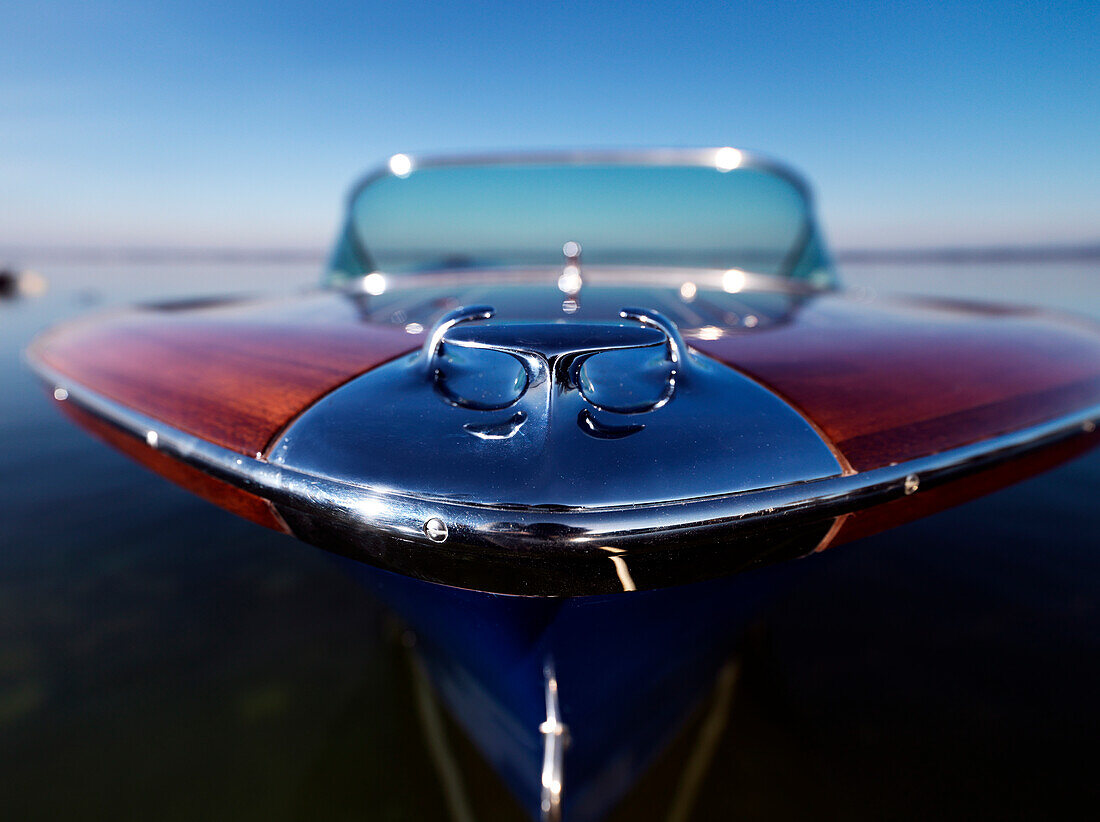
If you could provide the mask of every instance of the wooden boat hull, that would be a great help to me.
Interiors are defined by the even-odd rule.
[[[833,474],[727,494],[702,495],[667,504],[508,507],[458,499],[434,499],[429,508],[450,527],[443,543],[426,534],[424,511],[361,510],[347,502],[311,505],[290,469],[273,462],[273,451],[289,428],[328,397],[381,367],[413,359],[430,331],[364,321],[355,300],[338,291],[324,291],[292,299],[158,305],[89,319],[51,331],[33,344],[28,357],[74,420],[167,478],[243,517],[361,560],[433,581],[486,590],[537,595],[598,593],[686,582],[795,556],[884,529],[1008,484],[1096,445],[1095,422],[1100,413],[1100,333],[1088,322],[1025,309],[914,299],[871,300],[841,291],[787,296],[783,320],[761,329],[704,329],[684,334],[692,355],[729,369],[780,399],[816,433],[838,466]],[[784,449],[784,442],[769,442],[761,453]]]

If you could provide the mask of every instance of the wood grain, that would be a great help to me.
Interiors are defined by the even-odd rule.
[[[423,335],[407,335],[403,328],[364,324],[351,302],[338,294],[329,293],[282,300],[212,305],[186,310],[131,310],[62,327],[35,342],[30,355],[87,387],[130,408],[226,448],[252,456],[263,451],[284,426],[324,394],[361,373],[418,347]]]
[[[1100,331],[1086,322],[1053,317],[1038,311],[1002,309],[966,303],[924,300],[862,301],[844,293],[810,298],[788,323],[760,330],[730,333],[718,340],[691,339],[692,347],[748,374],[783,397],[813,421],[858,472],[935,453],[1036,424],[1100,402]]]
[[[1095,326],[1034,311],[930,300],[864,300],[839,292],[809,298],[783,323],[754,330],[730,329],[717,341],[688,337],[693,347],[751,376],[801,410],[857,472],[924,456],[1039,423],[1100,401],[1100,334]],[[351,300],[332,292],[273,301],[199,305],[186,310],[135,310],[66,326],[38,341],[31,352],[54,369],[127,406],[227,448],[250,455],[262,452],[287,424],[320,397],[359,374],[418,347],[424,334],[407,335],[403,327],[364,323]]]

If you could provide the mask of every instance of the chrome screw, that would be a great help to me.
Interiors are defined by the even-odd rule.
[[[448,529],[445,523],[439,518],[433,517],[424,524],[424,531],[430,540],[441,543],[447,539],[448,535]]]

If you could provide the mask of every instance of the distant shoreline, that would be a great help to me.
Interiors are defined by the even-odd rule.
[[[0,263],[12,263],[33,264],[38,262],[63,263],[196,263],[216,262],[237,263],[299,263],[322,264],[328,256],[326,252],[316,249],[243,248],[236,249],[220,248],[139,248],[135,247],[105,248],[70,247],[0,247]]]
[[[115,248],[73,247],[0,247],[0,265],[7,266],[33,265],[41,262],[58,263],[146,263],[150,264],[183,263],[322,264],[328,256],[325,250],[304,248],[219,248],[125,247]],[[1025,262],[1100,261],[1100,242],[1078,245],[957,247],[901,249],[844,249],[834,252],[834,258],[841,263],[1004,263]]]
[[[894,263],[936,262],[953,263],[1033,262],[1080,261],[1100,260],[1100,244],[1005,247],[1001,246],[929,248],[923,249],[848,249],[835,252],[834,257],[839,262],[871,262]]]

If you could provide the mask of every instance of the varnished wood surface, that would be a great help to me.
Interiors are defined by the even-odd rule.
[[[69,402],[60,403],[64,412],[80,426],[144,466],[202,498],[246,519],[272,529],[287,532],[287,529],[268,501],[223,482],[160,452]]]
[[[954,302],[922,300],[882,300],[867,302],[846,294],[829,294],[809,299],[787,324],[758,331],[734,332],[716,340],[690,339],[691,346],[746,373],[781,395],[813,421],[858,472],[943,451],[1056,418],[1100,401],[1100,331],[1084,321],[1067,321],[1036,311],[999,309]]]
[[[715,341],[688,336],[691,346],[744,372],[788,400],[813,423],[857,472],[935,453],[1036,424],[1100,402],[1100,332],[1084,321],[1068,321],[1036,311],[1000,309],[955,302],[908,300],[865,301],[842,293],[811,297],[792,313],[790,322],[754,330],[731,330]],[[317,399],[357,375],[418,347],[424,334],[407,335],[403,327],[362,322],[351,300],[332,293],[269,301],[166,311],[143,310],[98,317],[59,329],[37,342],[31,354],[86,386],[129,407],[222,446],[251,455],[262,452],[287,424]]]
[[[265,450],[269,442],[304,409],[336,387],[363,372],[416,348],[424,336],[406,334],[403,327],[385,327],[361,323],[351,301],[333,293],[275,301],[254,302],[180,310],[133,310],[95,318],[62,327],[36,342],[30,354],[94,391],[142,413],[221,446],[252,456]]]
[[[854,471],[864,471],[946,450],[1041,423],[1100,402],[1100,332],[1091,324],[1024,310],[1003,310],[957,303],[909,300],[866,302],[846,294],[828,294],[806,299],[784,323],[753,330],[727,328],[718,340],[687,334],[692,347],[751,376],[799,409]],[[334,292],[279,300],[116,312],[63,327],[36,341],[30,355],[104,397],[208,441],[250,456],[263,453],[288,424],[318,399],[358,375],[417,348],[425,335],[363,321],[353,301]],[[848,542],[989,492],[1050,467],[1096,443],[1090,435],[988,471],[847,517],[828,543]],[[268,502],[178,462],[67,402],[61,406],[81,425],[151,469],[204,498],[254,522],[282,531],[286,527]]]

